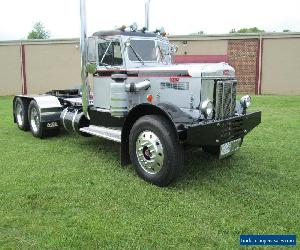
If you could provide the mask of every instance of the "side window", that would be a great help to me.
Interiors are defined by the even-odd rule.
[[[102,64],[100,63],[114,66],[123,64],[120,42],[118,41],[105,41],[107,42],[99,43],[98,46],[99,63],[100,65]]]

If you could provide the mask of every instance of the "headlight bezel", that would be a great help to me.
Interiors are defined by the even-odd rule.
[[[214,108],[213,103],[210,99],[208,99],[204,101],[201,104],[201,113],[206,117],[204,118],[212,119],[213,115]]]
[[[251,97],[250,95],[246,95],[242,97],[241,96],[240,103],[244,110],[245,109],[249,108],[249,107],[251,104]]]

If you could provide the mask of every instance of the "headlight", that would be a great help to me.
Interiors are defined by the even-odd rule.
[[[212,100],[211,102],[208,98],[208,100],[205,100],[201,105],[201,111],[207,119],[208,118],[212,118],[213,112],[213,105]]]
[[[241,106],[244,108],[248,108],[250,106],[251,102],[251,96],[249,95],[245,95],[247,96],[243,96],[240,101]]]

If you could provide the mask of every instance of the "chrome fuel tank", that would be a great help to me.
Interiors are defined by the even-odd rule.
[[[89,121],[86,117],[83,112],[82,107],[69,107],[65,109],[64,109],[60,117],[60,123],[64,128],[67,131],[71,133],[74,132],[80,135],[86,135],[81,132],[80,133],[80,128],[89,126]]]

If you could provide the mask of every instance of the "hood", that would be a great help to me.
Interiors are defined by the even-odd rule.
[[[150,67],[146,65],[135,69],[138,71],[175,71],[173,72],[180,71],[187,71],[189,75],[193,77],[210,76],[217,76],[222,77],[225,75],[234,77],[235,75],[235,69],[228,64],[223,62],[221,63],[203,63],[185,64],[181,64],[159,65],[151,65],[151,67]]]

